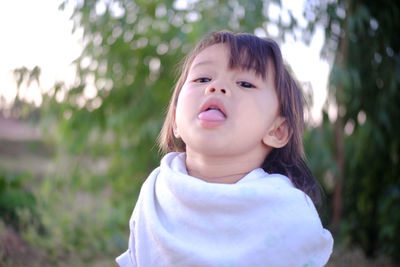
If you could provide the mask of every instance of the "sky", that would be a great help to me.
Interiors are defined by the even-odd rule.
[[[60,0],[42,0],[38,1],[24,0],[15,0],[11,1],[1,1],[0,6],[0,33],[2,41],[0,45],[0,102],[10,103],[15,97],[17,90],[12,70],[24,66],[31,69],[37,65],[42,69],[40,87],[34,82],[29,88],[22,86],[20,92],[28,101],[40,105],[41,101],[40,90],[50,89],[56,81],[64,81],[68,84],[73,83],[75,71],[71,62],[79,56],[82,48],[81,41],[81,34],[79,30],[72,35],[73,24],[70,19],[71,7],[61,12],[58,8]],[[313,102],[312,117],[315,122],[321,121],[321,110],[327,94],[327,80],[330,68],[328,62],[320,59],[320,52],[324,39],[323,28],[318,28],[309,46],[299,41],[288,40],[280,46],[285,60],[292,68],[297,78],[302,82],[310,82],[313,89]],[[285,8],[290,9],[302,24],[302,15],[303,1],[297,1],[283,0],[282,3]],[[257,34],[273,36],[277,29],[273,27],[268,27],[266,32],[258,31]],[[279,11],[278,6],[272,6],[268,12],[273,21]]]
[[[24,66],[31,69],[37,65],[42,69],[40,88],[50,88],[57,81],[63,81],[72,82],[74,79],[74,68],[70,63],[79,56],[82,48],[79,39],[79,34],[72,35],[73,22],[68,19],[72,11],[62,12],[58,10],[60,0],[42,0],[38,1],[22,0],[14,0],[0,2],[0,33],[2,41],[0,43],[0,97],[3,96],[7,102],[14,100],[16,92],[16,85],[12,70]],[[35,83],[29,89],[22,87],[22,91],[28,101],[40,104],[41,100],[39,88]]]

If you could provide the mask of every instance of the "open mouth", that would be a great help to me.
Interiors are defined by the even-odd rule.
[[[220,108],[217,106],[213,105],[209,107],[202,112],[215,113],[219,114],[217,113],[219,113],[224,117],[226,118],[226,115],[224,111]]]
[[[227,118],[227,114],[221,101],[217,99],[211,99],[204,104],[198,116],[200,123],[203,127],[210,128],[218,127],[219,126],[225,122]]]
[[[223,105],[221,101],[217,99],[211,99],[204,104],[201,110],[200,114],[205,113],[213,114],[223,116],[221,117],[227,118],[227,114]]]

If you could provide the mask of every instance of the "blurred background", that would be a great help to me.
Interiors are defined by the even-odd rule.
[[[0,32],[2,36],[0,47],[0,266],[115,266],[113,258],[126,249],[129,233],[128,222],[142,183],[152,169],[158,165],[160,157],[155,141],[161,127],[181,59],[206,32],[225,29],[237,32],[249,32],[261,37],[270,37],[279,42],[285,59],[302,87],[307,104],[304,141],[308,163],[325,192],[319,210],[324,224],[335,236],[335,249],[327,266],[398,266],[400,262],[400,7],[399,1],[323,0],[319,1],[177,0],[115,0],[39,1],[17,0],[0,3]]]

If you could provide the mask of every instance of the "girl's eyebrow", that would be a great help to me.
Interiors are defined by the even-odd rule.
[[[204,65],[211,64],[215,62],[214,60],[204,60],[206,61],[202,61],[195,64],[190,68],[193,69],[202,65]]]

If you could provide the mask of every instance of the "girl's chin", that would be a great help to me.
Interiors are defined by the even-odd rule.
[[[186,145],[186,151],[188,155],[197,155],[201,156],[218,157],[228,157],[236,152],[232,149],[232,145],[230,145],[225,143],[209,141],[205,142],[199,143],[193,146],[190,146]]]

